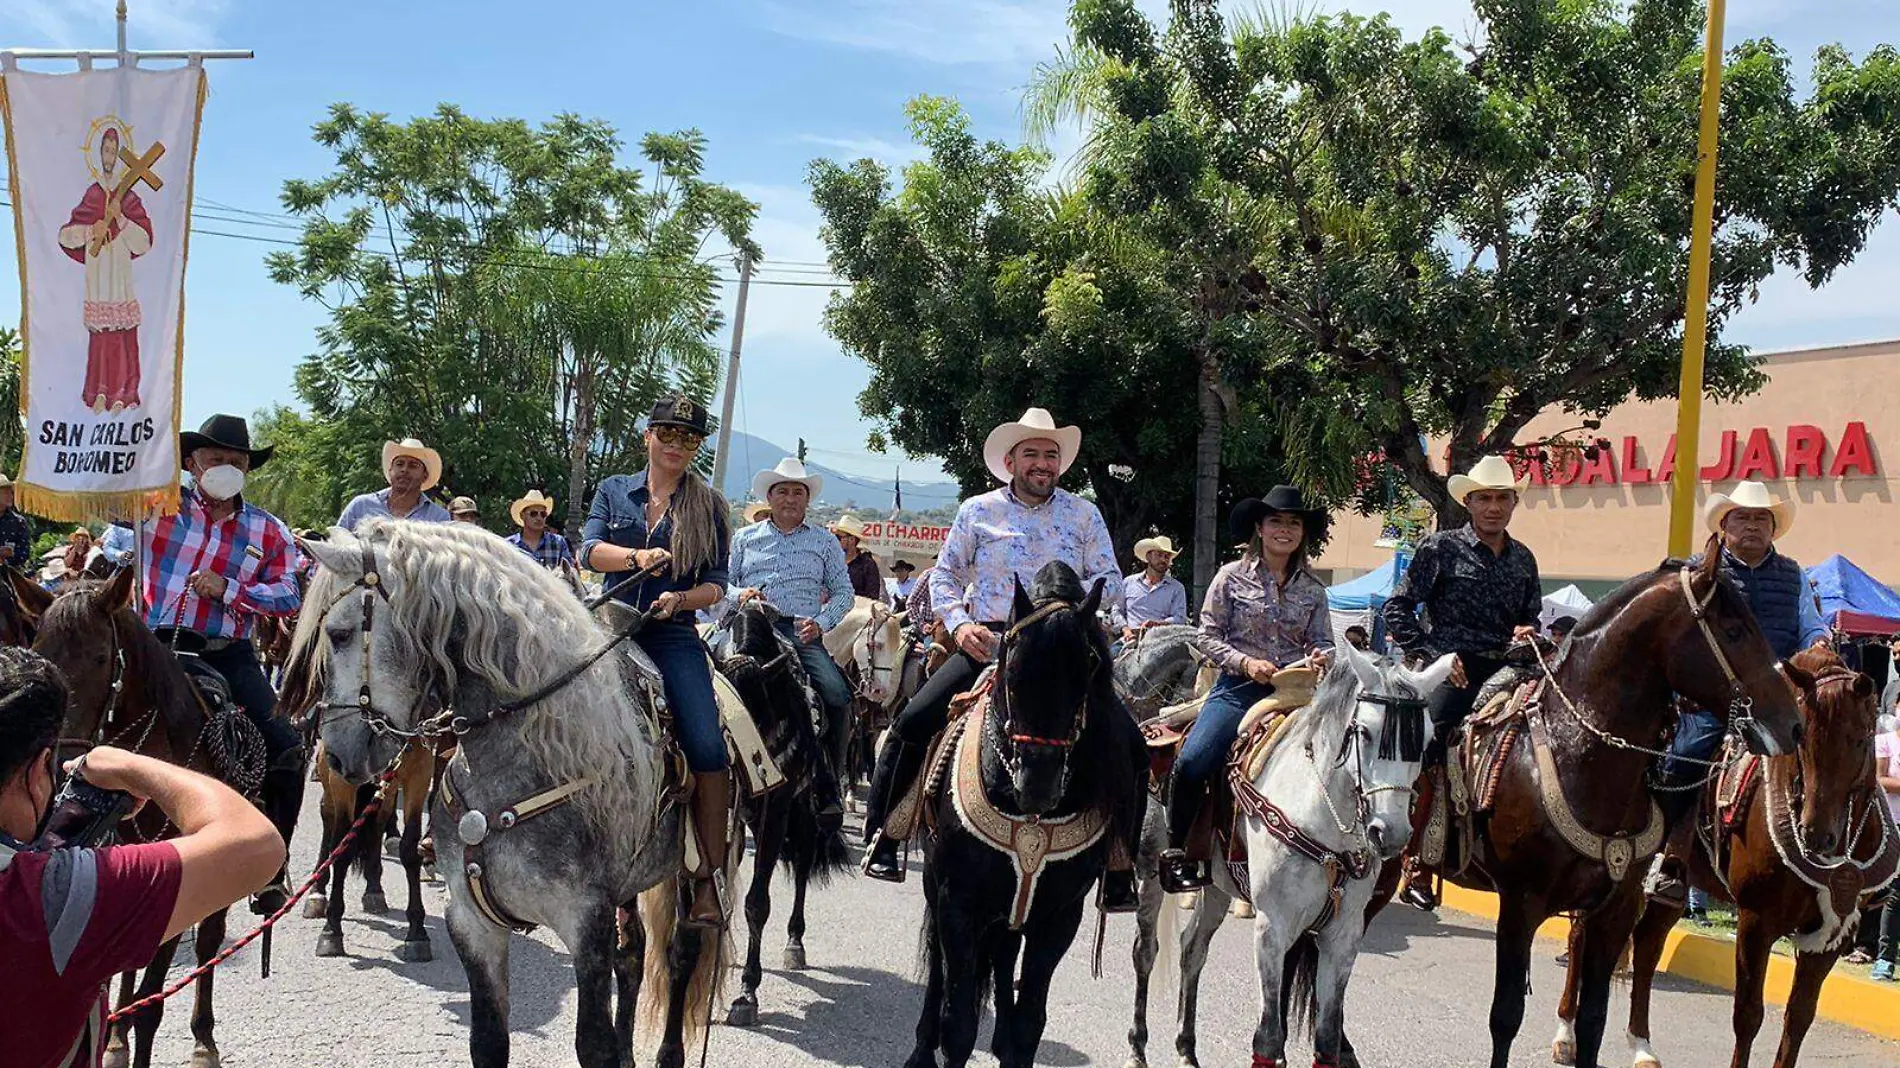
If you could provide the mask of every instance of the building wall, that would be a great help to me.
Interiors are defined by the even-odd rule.
[[[1698,504],[1745,476],[1768,483],[1772,494],[1797,501],[1797,515],[1779,547],[1808,566],[1838,551],[1884,582],[1900,581],[1900,513],[1895,506],[1895,475],[1881,449],[1885,441],[1900,439],[1900,341],[1771,354],[1762,367],[1771,379],[1759,393],[1734,403],[1705,403],[1699,440],[1699,464],[1710,477],[1700,480]],[[1534,485],[1527,490],[1510,532],[1536,551],[1543,578],[1589,583],[1616,582],[1653,566],[1667,554],[1668,482],[1657,478],[1673,448],[1676,402],[1628,403],[1607,415],[1596,435],[1611,440],[1610,454],[1588,468],[1555,477],[1566,485]],[[1336,515],[1333,539],[1315,566],[1333,570],[1334,582],[1375,568],[1390,557],[1390,549],[1376,547],[1379,519]],[[1575,426],[1581,421],[1574,413],[1545,412],[1519,436],[1526,441]]]

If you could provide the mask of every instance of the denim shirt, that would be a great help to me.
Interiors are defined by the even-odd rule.
[[[669,548],[674,524],[670,510],[653,530],[647,528],[646,506],[650,498],[645,471],[629,475],[613,475],[604,480],[595,493],[583,530],[580,559],[586,566],[596,545],[604,543],[626,548]],[[723,513],[718,519],[714,559],[675,578],[668,567],[650,578],[621,584],[611,596],[643,611],[662,593],[687,590],[707,582],[716,586],[723,597],[728,584],[727,560],[729,554],[730,532]],[[610,587],[627,576],[625,572],[604,573],[605,584]],[[692,613],[684,613],[673,618],[686,625],[692,623]]]

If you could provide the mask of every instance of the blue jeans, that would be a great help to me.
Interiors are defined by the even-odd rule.
[[[846,717],[851,704],[852,692],[839,667],[824,646],[822,640],[808,643],[798,638],[792,620],[781,620],[776,627],[792,639],[801,664],[823,707],[825,730],[821,745],[826,751],[834,769],[842,767],[846,738]]]
[[[1678,756],[1704,761],[1712,759],[1726,732],[1726,723],[1714,713],[1698,708],[1681,713],[1677,730],[1668,750],[1672,758]],[[1706,772],[1701,766],[1665,757],[1661,767],[1662,779],[1666,785],[1685,785],[1703,776]]]
[[[665,696],[673,716],[675,733],[692,772],[716,772],[727,768],[727,752],[711,675],[710,660],[693,626],[671,622],[650,624],[632,638],[656,664],[661,672]]]
[[[1240,723],[1249,707],[1273,693],[1272,687],[1237,676],[1223,674],[1210,691],[1183,744],[1174,772],[1177,783],[1184,780],[1192,784],[1203,784],[1216,773],[1226,760],[1236,738]]]
[[[234,642],[220,651],[201,653],[201,660],[224,677],[234,700],[260,732],[266,745],[267,765],[274,765],[282,754],[300,748],[302,739],[284,716],[275,715],[276,695],[256,657],[254,646],[248,639]]]

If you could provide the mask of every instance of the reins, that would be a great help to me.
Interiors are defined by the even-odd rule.
[[[1090,665],[1082,696],[1071,720],[1071,730],[1066,737],[1058,738],[1042,736],[1017,730],[1010,706],[1006,667],[1009,649],[1026,629],[1049,618],[1059,611],[1076,609],[1075,603],[1053,597],[1037,604],[1033,611],[1007,628],[999,641],[996,668],[998,679],[994,700],[1000,714],[995,720],[999,740],[1007,741],[1007,746],[999,746],[999,755],[1013,772],[1020,766],[1020,756],[1015,747],[1030,746],[1064,750],[1063,779],[1066,787],[1069,756],[1087,725],[1089,700],[1101,662],[1091,642],[1088,647]]]

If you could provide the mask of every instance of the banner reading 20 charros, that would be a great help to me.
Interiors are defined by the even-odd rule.
[[[22,509],[57,518],[131,517],[176,510],[179,472],[177,449],[184,319],[184,295],[193,170],[205,89],[204,71],[197,65],[167,70],[105,69],[55,75],[11,70],[0,75],[0,111],[4,124],[22,292],[22,408],[26,441],[17,493]]]

